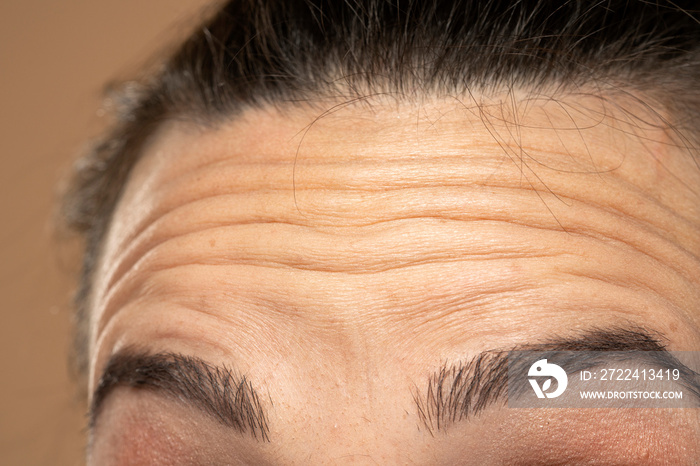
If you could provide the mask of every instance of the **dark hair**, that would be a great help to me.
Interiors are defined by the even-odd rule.
[[[327,98],[346,99],[386,93],[404,98],[455,95],[506,88],[539,89],[547,85],[575,88],[589,85],[639,95],[671,115],[673,127],[693,129],[691,123],[700,119],[700,24],[692,8],[697,1],[640,0],[230,0],[199,28],[165,61],[159,70],[137,84],[129,83],[115,125],[78,164],[63,206],[66,223],[86,238],[81,285],[76,296],[77,316],[76,363],[83,375],[86,367],[86,322],[93,270],[114,210],[133,167],[149,137],[166,121],[180,119],[209,126],[234,117],[244,109],[268,105],[285,106]]]

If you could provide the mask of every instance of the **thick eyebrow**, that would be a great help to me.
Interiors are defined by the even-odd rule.
[[[685,386],[696,400],[700,401],[700,374],[682,363],[666,348],[666,339],[661,333],[634,326],[629,327],[595,328],[584,331],[573,337],[552,338],[542,343],[518,345],[504,350],[487,350],[470,359],[451,363],[447,362],[429,376],[425,393],[414,387],[413,396],[421,423],[430,432],[443,430],[457,422],[471,418],[492,405],[504,405],[508,400],[508,383],[509,365],[518,364],[525,369],[536,360],[525,359],[527,352],[537,353],[537,360],[550,352],[595,352],[599,354],[569,361],[568,371],[573,372],[598,366],[604,362],[600,352],[634,352],[627,355],[659,367],[679,369]],[[513,357],[523,358],[514,362]],[[517,389],[516,394],[523,392]]]
[[[168,352],[151,353],[133,348],[124,348],[111,357],[94,392],[89,412],[90,428],[94,429],[98,417],[106,399],[117,387],[130,387],[138,389],[150,390],[182,402],[203,411],[222,424],[243,433],[249,432],[256,439],[269,442],[269,430],[267,418],[258,394],[246,377],[237,375],[232,369],[225,366],[216,366],[196,357]]]

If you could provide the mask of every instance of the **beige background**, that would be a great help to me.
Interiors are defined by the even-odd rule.
[[[200,15],[204,0],[0,0],[0,231],[0,465],[82,465],[82,435],[84,407],[74,394],[76,388],[70,381],[66,359],[69,346],[70,296],[77,260],[70,242],[57,240],[51,228],[51,214],[56,198],[56,186],[87,139],[95,135],[105,123],[98,116],[102,86],[111,79],[131,77],[148,56],[179,34]]]

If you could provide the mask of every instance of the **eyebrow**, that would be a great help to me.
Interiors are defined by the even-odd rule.
[[[413,396],[421,423],[431,434],[473,417],[492,405],[506,404],[508,395],[509,356],[516,352],[537,352],[538,359],[550,352],[634,352],[635,357],[665,368],[679,368],[692,396],[700,400],[700,375],[680,362],[666,348],[666,339],[660,333],[632,326],[586,330],[573,337],[555,337],[538,344],[521,344],[508,349],[484,351],[472,358],[452,363],[446,362],[428,378],[427,389],[423,394],[414,385]],[[114,354],[110,359],[94,392],[89,412],[90,428],[94,429],[98,417],[106,399],[116,388],[122,386],[150,390],[188,404],[208,414],[222,424],[243,433],[250,433],[255,439],[269,442],[269,430],[267,416],[257,391],[246,377],[237,375],[230,367],[213,365],[197,357],[168,352],[151,353],[128,346]],[[600,357],[577,360],[578,367],[568,367],[571,372],[594,367],[603,362]],[[535,360],[517,361],[525,368]]]
[[[700,374],[682,363],[666,348],[666,338],[660,333],[634,326],[627,327],[595,328],[586,330],[573,337],[555,337],[538,344],[518,345],[506,350],[487,350],[470,359],[451,363],[447,362],[429,376],[426,391],[422,392],[414,385],[413,396],[421,423],[430,432],[444,430],[455,423],[472,418],[493,405],[505,405],[508,400],[508,375],[514,364],[526,371],[528,367],[538,359],[554,356],[559,352],[596,352],[582,357],[573,357],[570,353],[567,369],[570,373],[596,367],[609,360],[603,358],[602,352],[633,352],[626,355],[616,355],[626,360],[635,359],[650,363],[657,367],[679,369],[685,387],[696,400],[700,401]],[[525,385],[510,391],[511,395],[519,396],[525,392]]]
[[[118,387],[127,387],[150,390],[190,405],[212,416],[216,421],[241,433],[250,433],[256,440],[269,441],[269,430],[267,416],[261,404],[258,393],[246,377],[237,375],[234,370],[226,366],[215,366],[197,357],[168,352],[151,353],[131,347],[127,347],[114,354],[109,361],[94,392],[89,412],[89,429],[94,429],[100,413],[108,396]]]

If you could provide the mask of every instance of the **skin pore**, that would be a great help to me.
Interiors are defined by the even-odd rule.
[[[91,299],[90,392],[97,390],[102,374],[115,354],[126,351],[194,357],[248,380],[265,414],[266,438],[230,428],[202,409],[156,391],[121,385],[105,398],[93,428],[89,457],[90,464],[430,464],[689,464],[700,455],[700,415],[696,409],[518,410],[496,405],[442,429],[430,429],[420,421],[415,394],[424,392],[431,374],[446,362],[463,360],[482,352],[580,335],[597,328],[639,327],[664,336],[669,350],[700,350],[700,197],[700,170],[662,120],[632,98],[569,94],[553,98],[513,92],[473,101],[469,96],[412,102],[381,96],[355,102],[249,110],[214,127],[203,128],[184,122],[168,122],[153,138],[130,178],[105,241]]]

